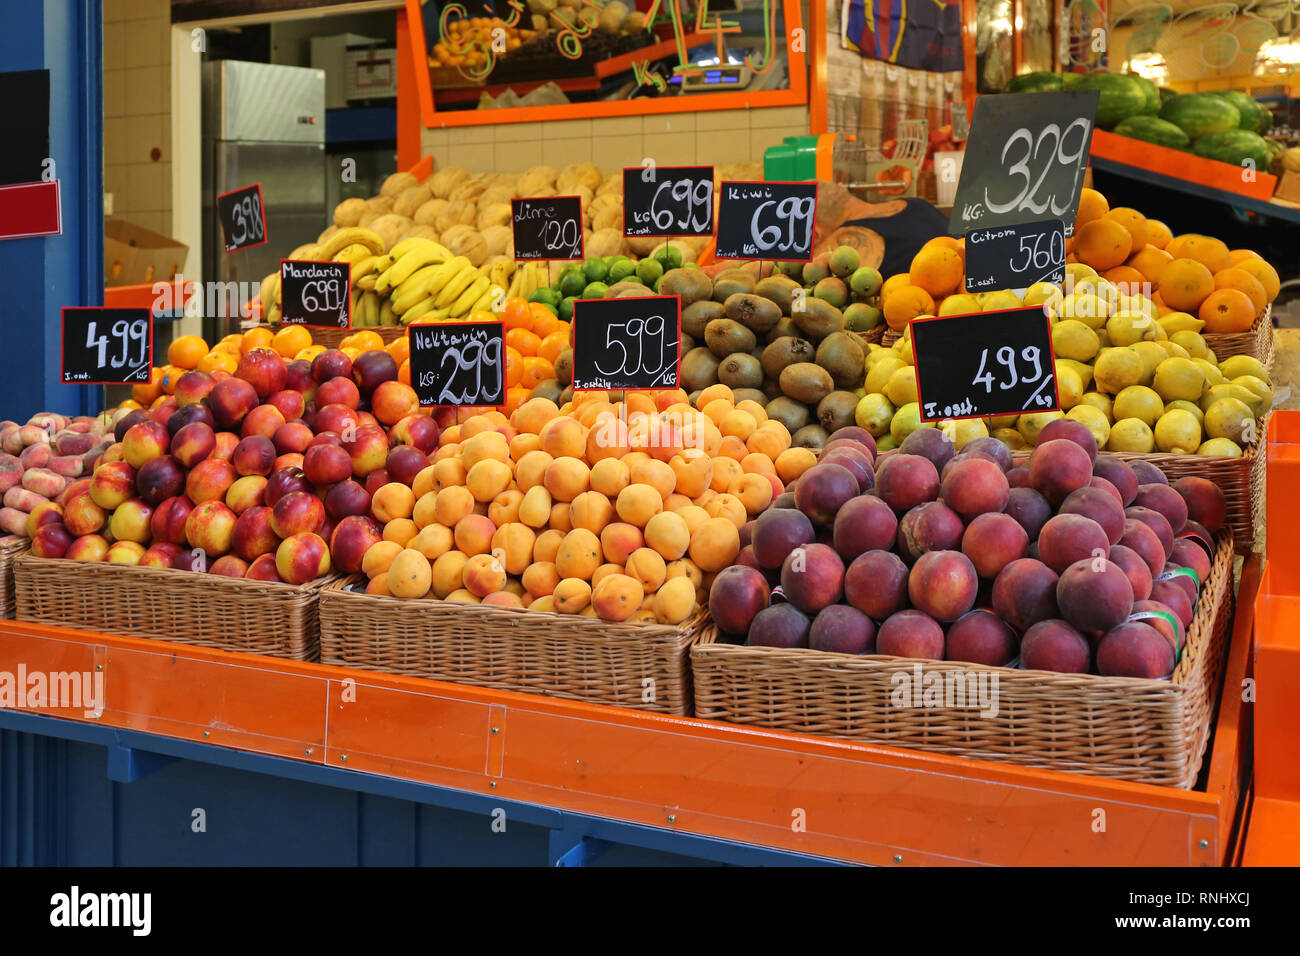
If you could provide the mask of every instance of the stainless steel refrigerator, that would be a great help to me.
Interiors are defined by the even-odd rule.
[[[209,342],[239,328],[239,308],[265,275],[278,269],[280,259],[299,246],[313,241],[326,226],[325,145],[325,74],[323,70],[224,59],[203,65],[203,191],[204,277],[207,282],[240,283],[238,296],[209,296],[203,327]],[[267,243],[226,253],[215,198],[227,192],[260,183],[265,212]]]

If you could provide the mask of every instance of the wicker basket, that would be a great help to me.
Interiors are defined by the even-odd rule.
[[[1248,331],[1236,333],[1202,333],[1208,346],[1220,361],[1235,355],[1248,355],[1257,359],[1268,369],[1272,368],[1274,357],[1274,338],[1270,304],[1256,320]]]
[[[405,600],[362,593],[363,576],[331,583],[322,590],[320,613],[322,662],[432,679],[682,715],[691,712],[692,694],[688,652],[709,619],[703,612],[681,626],[615,624],[591,618],[497,607],[454,604],[433,600]]]
[[[326,579],[301,586],[158,568],[40,558],[26,553],[13,560],[19,620],[196,645],[230,651],[262,654],[302,661],[319,659],[318,598]]]
[[[18,536],[7,536],[0,540],[0,617],[7,618],[14,617],[16,602],[12,564],[15,557],[27,549],[30,543],[28,539]]]
[[[874,328],[865,332],[858,332],[854,333],[864,346],[872,344],[880,344],[886,333],[886,326],[882,325],[878,325]]]
[[[1227,534],[1221,535],[1210,575],[1204,586],[1184,653],[1170,681],[1063,674],[881,656],[854,656],[801,649],[781,649],[717,644],[716,628],[710,626],[691,653],[697,717],[1073,772],[1187,789],[1194,785],[1211,728],[1232,616],[1232,544]],[[984,718],[978,709],[918,706],[922,688],[915,680],[925,673],[997,680],[996,714]],[[906,676],[916,689],[910,706],[895,706]]]

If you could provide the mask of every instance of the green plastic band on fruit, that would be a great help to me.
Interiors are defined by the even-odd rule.
[[[1178,576],[1190,576],[1196,585],[1198,592],[1201,584],[1199,577],[1195,570],[1189,567],[1182,567],[1163,572],[1157,576],[1156,580],[1161,581],[1172,580]]]
[[[1131,613],[1125,623],[1154,618],[1163,619],[1168,622],[1175,637],[1175,667],[1180,660],[1183,650],[1183,646],[1177,639],[1180,629],[1180,624],[1172,613],[1152,610],[1144,610]]]

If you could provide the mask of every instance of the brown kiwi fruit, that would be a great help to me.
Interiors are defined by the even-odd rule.
[[[681,317],[682,331],[690,335],[697,340],[703,339],[706,326],[713,320],[727,317],[723,304],[707,300],[692,303],[683,309]]]
[[[800,287],[799,283],[784,275],[772,275],[758,281],[753,288],[753,294],[769,300],[775,303],[783,314],[790,314],[793,290]]]
[[[815,341],[819,341],[827,336],[844,328],[844,316],[840,310],[822,300],[812,296],[805,296],[803,310],[792,313],[792,318],[800,330]]]
[[[780,421],[791,435],[809,423],[811,418],[810,413],[806,405],[784,396],[780,396],[768,402],[765,407],[768,418]]]
[[[766,342],[770,343],[784,337],[807,338],[789,316],[782,316],[776,325],[766,333]]]
[[[777,380],[784,368],[798,362],[810,362],[815,358],[815,352],[810,342],[802,338],[784,337],[770,344],[764,349],[761,362],[765,376],[771,380]]]
[[[739,352],[726,356],[719,365],[717,374],[719,383],[734,389],[758,387],[762,383],[763,375],[761,364],[752,354]]]
[[[829,439],[829,433],[819,424],[810,424],[801,428],[792,435],[792,447],[797,447],[815,449],[822,449]]]
[[[573,398],[573,389],[571,385],[565,387],[556,403],[557,405],[562,406],[571,402]]]
[[[564,388],[555,378],[541,381],[534,387],[530,394],[530,398],[546,398],[558,404],[558,400]]]
[[[864,366],[865,350],[857,336],[851,333],[841,331],[832,333],[822,340],[816,350],[816,362],[828,371],[838,388],[847,389],[860,387],[864,379]]]
[[[765,377],[762,389],[765,396],[768,401],[774,400],[783,396],[777,379],[767,378]]]
[[[694,337],[684,332],[680,336],[679,354],[683,355],[696,347],[696,341]]]
[[[704,338],[708,348],[716,357],[723,358],[738,352],[750,352],[756,345],[754,333],[738,322],[726,318],[713,320],[706,326]]]
[[[559,353],[554,364],[555,378],[562,385],[570,385],[572,381],[573,365],[573,350],[569,348]]]
[[[759,334],[767,332],[778,324],[782,316],[776,304],[760,296],[744,293],[736,293],[725,299],[724,306],[728,317],[740,323],[754,332]]]
[[[712,279],[700,269],[677,268],[665,272],[659,282],[657,295],[680,295],[683,308],[698,301],[710,299],[713,291]]]
[[[609,286],[604,297],[608,299],[619,298],[625,291],[634,290],[637,294],[645,296],[654,296],[655,292],[638,281],[632,280],[623,280]]]
[[[740,388],[733,390],[734,403],[737,405],[744,401],[753,401],[764,407],[768,402],[768,398],[760,388]]]
[[[720,360],[707,348],[697,347],[681,357],[679,372],[679,386],[688,392],[700,390],[717,383],[717,374]]]
[[[812,362],[798,362],[787,366],[780,372],[779,381],[782,392],[787,396],[795,400],[810,404],[818,403],[834,390],[834,383],[829,373],[820,366]]]
[[[723,302],[733,294],[752,293],[755,283],[755,278],[746,270],[727,270],[714,278],[713,293],[712,297],[714,301]]]
[[[837,390],[824,397],[817,406],[817,416],[819,424],[830,434],[841,428],[855,425],[855,412],[859,399],[853,391]]]

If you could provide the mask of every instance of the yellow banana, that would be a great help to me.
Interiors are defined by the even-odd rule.
[[[498,295],[504,294],[502,288],[497,285],[489,285],[488,289],[482,293],[479,297],[472,305],[468,311],[471,314],[477,311],[483,310],[500,311],[494,308]]]
[[[380,306],[378,324],[382,326],[394,326],[398,324],[397,319],[392,307],[392,303],[390,298],[384,297]]]
[[[414,237],[402,240],[395,245],[386,254],[388,261],[385,267],[393,265],[405,255],[416,249],[430,247],[440,250],[444,258],[451,258],[452,254],[443,246],[434,240],[422,237]]]
[[[431,264],[440,264],[453,257],[435,243],[430,243],[429,246],[413,249],[402,256],[399,260],[380,275],[375,286],[376,291],[382,293],[401,284],[418,270]]]
[[[493,285],[500,286],[503,290],[508,288],[514,272],[514,262],[506,261],[499,261],[493,265],[489,273],[489,279]]]
[[[266,321],[270,324],[276,324],[280,322],[282,315],[281,303],[275,302],[266,313]]]
[[[365,292],[361,297],[361,309],[363,320],[362,324],[366,327],[372,327],[378,325],[378,296],[373,292]]]
[[[281,276],[278,270],[264,277],[260,285],[259,296],[264,315],[271,304],[278,302],[280,298],[280,284]]]
[[[355,285],[363,278],[377,274],[379,263],[383,261],[385,256],[368,255],[351,263],[350,276],[351,283]]]
[[[360,243],[354,243],[338,251],[334,256],[332,260],[338,262],[355,263],[364,259],[370,258],[373,254],[369,248],[365,245]]]
[[[357,226],[342,229],[329,238],[325,243],[317,248],[317,255],[321,258],[327,260],[332,259],[335,254],[346,247],[355,243],[361,244],[367,247],[373,255],[385,252],[385,245],[383,239],[378,234],[367,228]]]
[[[436,294],[436,304],[439,308],[444,307],[449,307],[476,279],[481,278],[472,264],[467,263]]]
[[[469,260],[463,257],[454,257],[441,264],[428,266],[422,271],[433,270],[424,287],[425,292],[435,296],[448,281],[465,267],[470,266]],[[401,295],[405,290],[399,289],[393,295]],[[408,279],[404,285],[409,285],[412,280]]]
[[[485,277],[480,276],[474,279],[471,283],[450,306],[450,314],[454,316],[463,316],[468,314],[472,306],[484,292],[490,290],[490,281]]]
[[[309,243],[296,248],[285,258],[290,260],[305,261],[317,261],[321,258],[318,253],[320,247],[313,243]]]
[[[404,312],[421,299],[430,294],[430,284],[441,264],[425,266],[404,283],[401,288],[392,291],[390,298],[395,314],[400,314]]]
[[[507,287],[507,298],[512,298],[518,295],[522,273],[522,269],[516,268]]]
[[[408,325],[422,318],[427,318],[434,310],[434,305],[432,297],[421,300],[401,315],[400,320],[401,324]]]

